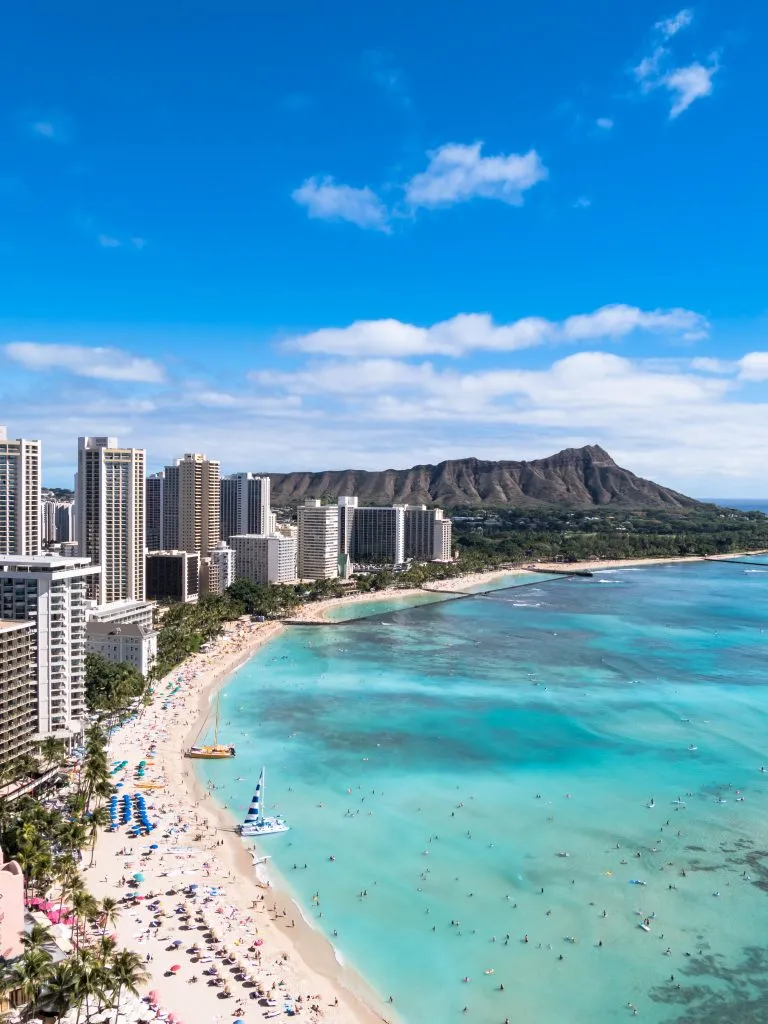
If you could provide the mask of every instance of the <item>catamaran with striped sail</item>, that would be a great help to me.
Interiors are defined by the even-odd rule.
[[[262,768],[253,798],[244,821],[238,828],[240,835],[247,837],[278,833],[288,831],[289,827],[280,815],[265,817],[262,810],[264,798],[265,784],[265,768]]]

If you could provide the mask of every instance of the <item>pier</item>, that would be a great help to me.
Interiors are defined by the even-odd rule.
[[[578,570],[574,569],[570,570],[566,569],[546,569],[533,566],[525,566],[525,571],[549,575],[577,576],[584,577],[593,577],[594,573],[590,570],[582,569]]]
[[[705,556],[705,560],[715,562],[720,562],[734,564],[740,564],[752,566],[763,566],[768,568],[768,562],[759,562],[736,558],[723,558],[712,556]],[[760,554],[766,554],[766,552],[760,552]]]

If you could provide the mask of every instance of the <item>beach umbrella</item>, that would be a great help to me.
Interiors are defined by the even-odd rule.
[[[138,872],[133,874],[133,879],[137,882],[143,882],[145,879],[144,873]]]
[[[152,844],[150,847],[150,849],[154,850],[159,848],[158,844]]]
[[[176,973],[181,970],[181,965],[176,964],[178,965],[174,965],[169,968],[170,972],[175,973]]]

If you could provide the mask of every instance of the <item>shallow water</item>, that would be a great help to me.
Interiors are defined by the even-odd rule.
[[[768,1022],[768,774],[758,771],[768,758],[768,566],[706,563],[601,572],[592,579],[563,579],[405,610],[364,609],[370,617],[347,624],[288,629],[236,674],[221,693],[225,736],[239,744],[235,761],[196,764],[229,807],[246,807],[261,764],[268,765],[268,805],[278,804],[294,829],[261,841],[314,922],[411,1024],[418,1022],[612,1022],[630,1017],[630,1001],[646,1022]]]

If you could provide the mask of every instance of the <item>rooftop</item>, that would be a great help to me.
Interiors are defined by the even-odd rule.
[[[23,629],[35,625],[34,621],[26,619],[16,620],[8,620],[0,619],[0,633],[3,632]]]

